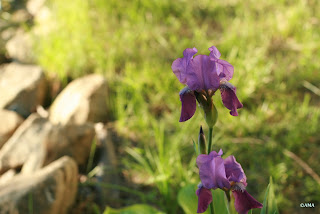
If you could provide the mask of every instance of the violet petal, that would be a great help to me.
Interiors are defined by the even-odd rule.
[[[238,99],[236,95],[236,88],[231,84],[227,82],[222,82],[224,83],[220,84],[220,89],[222,100],[224,105],[227,109],[231,110],[230,113],[233,116],[238,116],[237,108],[238,109],[243,107],[243,106],[241,102]]]
[[[180,100],[182,104],[180,120],[178,121],[183,122],[189,120],[194,114],[196,110],[196,98],[193,92],[187,87],[185,87],[185,88],[181,90],[179,94],[180,96]]]
[[[230,156],[224,159],[224,164],[226,172],[226,176],[230,182],[232,181],[236,182],[240,182],[244,184],[245,187],[247,185],[246,180],[246,176],[241,166],[236,160],[234,156]]]
[[[219,59],[221,55],[221,54],[218,49],[214,46],[212,46],[209,48],[210,54],[209,56],[215,59]]]
[[[216,61],[217,73],[219,75],[220,79],[226,79],[228,81],[232,79],[234,71],[234,68],[229,62],[219,59]]]
[[[186,84],[187,80],[186,79],[186,68],[190,61],[197,52],[197,49],[195,48],[186,48],[183,53],[184,56],[185,57],[176,59],[172,64],[171,69],[172,67],[173,72],[177,77],[181,83]]]
[[[189,63],[186,69],[186,78],[187,84],[191,90],[206,90],[210,89],[214,90],[214,91],[218,89],[220,84],[220,79],[217,73],[216,68],[216,63],[210,60],[209,56],[203,55],[198,55],[192,59]]]
[[[202,213],[206,211],[209,205],[212,201],[212,195],[211,190],[202,187],[198,189],[197,189],[196,193],[198,197],[198,206],[197,213]]]
[[[235,207],[236,211],[240,214],[247,214],[250,209],[257,208],[262,208],[263,206],[262,204],[255,199],[245,190],[243,192],[241,191],[232,191],[233,194],[235,198]]]
[[[199,168],[199,173],[201,182],[205,188],[210,189],[214,189],[218,188],[222,189],[225,187],[229,189],[230,188],[230,184],[226,176],[224,162],[220,155],[220,151],[219,154],[214,151],[213,151],[208,155],[202,154],[198,156],[196,161]]]

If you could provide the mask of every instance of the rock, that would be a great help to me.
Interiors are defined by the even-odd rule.
[[[69,209],[74,202],[77,190],[77,182],[78,172],[76,163],[71,157],[62,157],[44,168],[32,174],[21,174],[14,177],[8,182],[0,184],[0,213],[17,214],[33,213],[44,214],[63,214],[67,213]]]
[[[17,168],[22,166],[21,173],[27,173],[34,172],[42,167],[63,156],[67,155],[74,158],[79,165],[85,164],[90,153],[91,146],[94,136],[94,126],[89,124],[64,126],[60,125],[53,125],[46,118],[42,118],[35,114],[34,114],[29,116],[27,120],[25,120],[3,147],[0,151],[0,172],[4,172],[9,169]]]
[[[104,77],[100,75],[95,74],[91,74],[82,78],[77,79],[71,82],[57,97],[53,103],[49,111],[49,119],[55,124],[83,124],[87,122],[105,122],[107,119],[107,102],[108,90],[106,81]]]
[[[27,117],[31,112],[35,112],[37,106],[43,104],[45,98],[46,92],[46,82],[43,71],[39,66],[31,65],[25,65],[17,63],[11,63],[5,65],[0,68],[0,108],[4,108],[15,111],[24,117]]]
[[[10,58],[23,63],[32,63],[35,61],[34,56],[32,52],[33,41],[31,35],[21,30],[18,30],[15,36],[10,39],[6,44],[6,49]]]
[[[98,183],[106,183],[113,184],[117,185],[119,181],[119,173],[117,160],[115,148],[114,144],[115,144],[113,137],[114,132],[111,127],[104,127],[102,123],[95,124],[97,142],[100,146],[96,149],[100,153],[97,166],[96,167],[96,178]],[[111,204],[115,207],[120,206],[119,202],[120,192],[116,189],[112,189],[102,188],[98,184],[96,187],[97,191],[95,191],[99,194],[97,198],[99,199],[98,203],[102,208],[106,204]]]
[[[14,132],[23,121],[23,118],[20,116],[15,112],[2,109],[0,109],[0,116],[1,120],[0,127],[0,149],[7,140],[11,137]]]

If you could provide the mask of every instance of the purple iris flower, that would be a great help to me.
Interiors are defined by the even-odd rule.
[[[250,209],[257,208],[262,208],[263,205],[254,199],[245,189],[247,185],[246,180],[246,176],[240,164],[236,160],[234,156],[230,156],[224,159],[220,158],[224,151],[220,150],[219,153],[212,151],[209,155],[201,154],[197,157],[197,164],[199,168],[201,183],[196,193],[198,197],[198,208],[197,212],[201,213],[205,212],[209,205],[212,201],[212,195],[210,189],[215,189],[219,188],[226,191],[231,190],[235,198],[235,207],[236,211],[240,214],[247,214]]]
[[[232,116],[238,116],[237,109],[242,108],[243,106],[236,96],[236,88],[228,82],[233,76],[234,69],[232,65],[226,61],[219,59],[221,55],[216,46],[209,47],[210,54],[209,56],[205,55],[198,55],[193,57],[197,52],[197,48],[188,48],[184,50],[183,55],[185,57],[176,59],[172,64],[173,73],[176,75],[180,82],[187,85],[179,94],[182,106],[180,121],[181,123],[191,118],[194,114],[196,110],[196,101],[197,99],[201,105],[201,96],[206,100],[211,100],[211,96],[219,89],[220,89],[222,100],[225,107],[229,109]]]

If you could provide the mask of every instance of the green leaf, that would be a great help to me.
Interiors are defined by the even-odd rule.
[[[189,184],[187,185],[181,189],[180,190],[178,194],[178,202],[184,211],[185,214],[195,214],[197,211],[198,202],[198,198],[196,194],[197,186],[198,185],[193,184]],[[209,207],[206,212],[203,213],[208,214],[209,214]]]
[[[272,177],[270,177],[270,181],[266,191],[264,200],[263,205],[263,207],[261,211],[261,214],[279,214],[279,212],[276,203],[275,197],[273,184],[272,179]]]
[[[217,190],[212,191],[213,197],[213,205],[215,213],[224,214],[228,214],[230,213],[228,207],[228,202],[224,191],[219,189],[215,189]]]
[[[161,212],[153,207],[149,205],[143,204],[136,204],[134,205],[119,209],[114,209],[110,207],[107,207],[103,214],[163,214],[165,213]]]

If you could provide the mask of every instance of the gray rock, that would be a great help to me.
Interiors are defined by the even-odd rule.
[[[104,77],[96,74],[92,74],[75,80],[72,82],[59,94],[50,108],[49,113],[49,119],[55,124],[83,124],[87,122],[105,122],[107,119],[107,103],[108,89],[106,81]]]
[[[21,125],[13,135],[0,150],[0,172],[4,172],[7,170],[22,166],[21,173],[27,174],[35,171],[61,157],[67,155],[73,157],[79,165],[85,164],[89,155],[92,142],[95,134],[93,125],[88,124],[78,125],[67,125],[69,126],[55,125],[51,124],[46,118],[40,118],[37,114],[33,114],[23,123]]]
[[[37,106],[43,104],[45,98],[47,86],[43,71],[39,66],[31,65],[25,65],[17,63],[12,63],[4,65],[0,69],[0,108],[4,108],[15,111],[26,118],[31,112],[35,112]]]
[[[22,174],[15,176],[10,180],[5,183],[0,183],[0,213],[13,214],[38,213],[41,214],[63,214],[67,213],[69,209],[74,202],[77,191],[77,182],[78,172],[76,163],[71,157],[63,157],[44,168],[32,174]]]
[[[23,122],[23,118],[20,116],[15,112],[2,109],[0,109],[0,116],[1,120],[0,125],[0,150],[3,145],[12,135],[19,125]]]
[[[6,44],[6,49],[9,56],[11,58],[17,61],[24,63],[32,63],[35,61],[32,49],[33,43],[33,42],[31,34],[27,33],[22,30],[18,30],[15,35],[15,36],[10,39]]]

